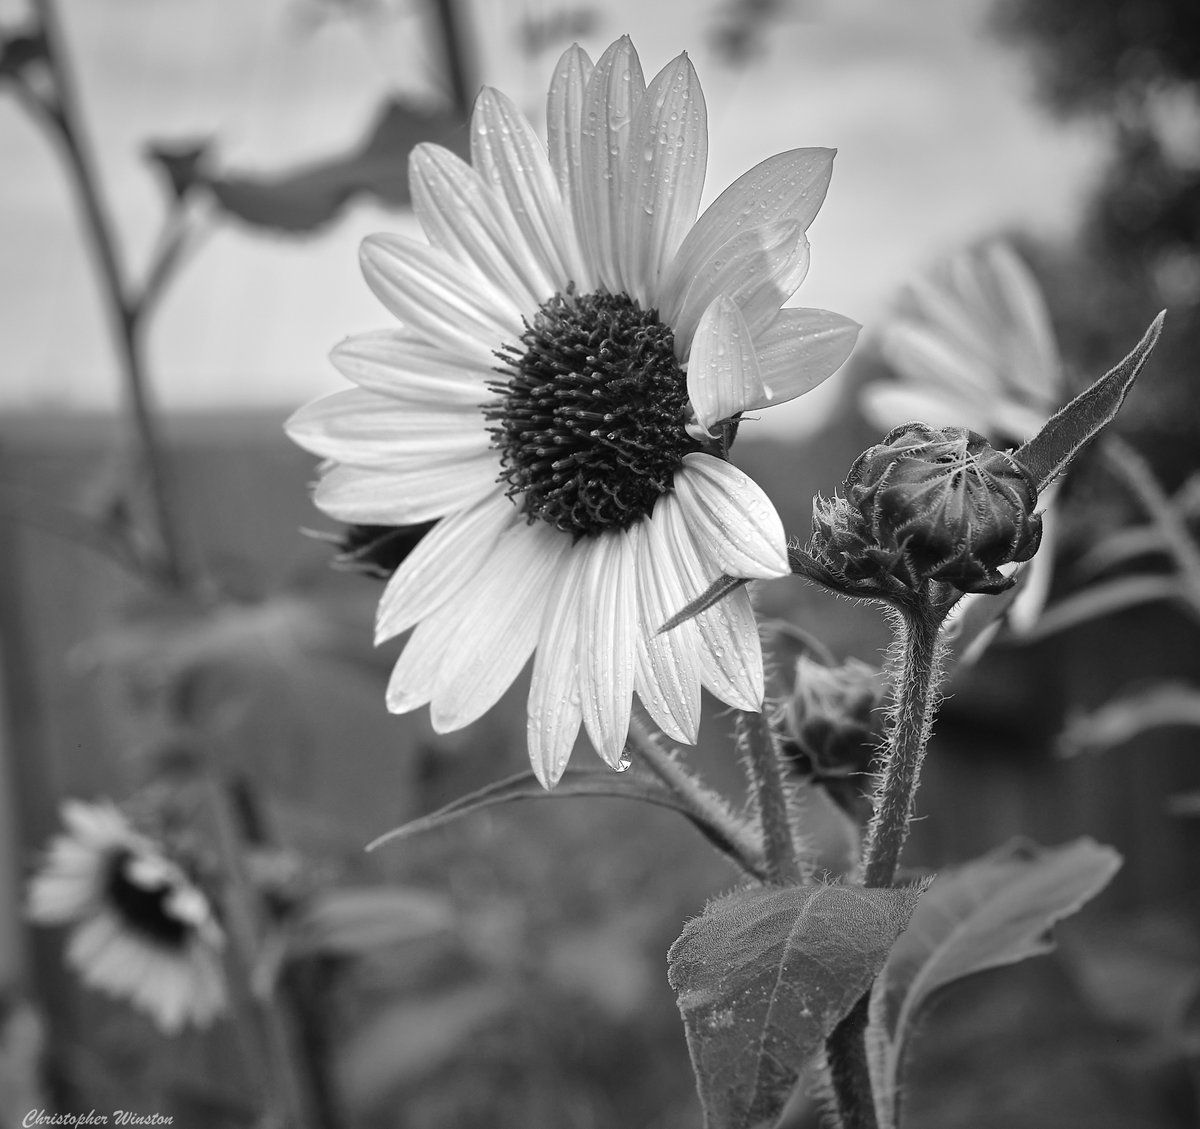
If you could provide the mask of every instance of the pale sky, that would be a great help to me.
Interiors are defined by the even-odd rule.
[[[792,304],[828,308],[876,326],[899,285],[938,254],[1008,224],[1046,234],[1066,231],[1098,159],[1096,139],[1045,120],[1033,103],[1021,58],[987,40],[982,29],[986,0],[793,0],[793,14],[773,29],[765,55],[739,70],[715,57],[704,36],[714,4],[687,0],[607,0],[582,45],[594,56],[624,31],[632,34],[648,77],[685,48],[698,69],[709,109],[710,155],[706,202],[757,160],[798,145],[838,147],[830,194],[812,230],[812,268]],[[295,0],[59,0],[108,199],[136,275],[148,256],[163,209],[158,187],[138,153],[144,140],[216,135],[227,168],[270,173],[347,148],[360,136],[385,91],[422,91],[432,64],[415,14],[363,25],[337,21],[307,35],[297,29]],[[153,381],[160,406],[171,411],[247,405],[288,409],[343,384],[325,359],[330,347],[348,334],[388,324],[357,272],[357,244],[370,231],[414,229],[411,216],[360,202],[316,238],[286,239],[220,220],[170,290],[150,329]],[[96,409],[115,406],[120,387],[90,269],[55,156],[13,98],[0,98],[0,408]],[[548,76],[561,45],[532,61],[519,51],[516,26],[523,15],[544,15],[561,4],[473,0],[468,18],[484,81],[511,93],[540,125]],[[819,405],[807,399],[765,414],[760,427],[791,431],[820,419]],[[8,22],[23,9],[19,0],[0,0],[0,18]],[[419,11],[412,1],[390,7]]]

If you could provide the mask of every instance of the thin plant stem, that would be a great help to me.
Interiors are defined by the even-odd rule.
[[[40,109],[58,137],[83,212],[85,224],[100,275],[102,290],[119,355],[132,420],[141,450],[149,488],[152,512],[163,555],[157,565],[162,580],[174,590],[184,590],[188,579],[174,507],[168,466],[151,403],[141,344],[141,305],[130,301],[123,280],[112,225],[100,197],[98,180],[92,163],[74,89],[73,76],[62,45],[62,38],[52,0],[34,0],[46,46],[46,59],[55,83],[52,102],[35,97],[26,98],[26,104]]]
[[[716,830],[736,850],[741,865],[746,872],[761,881],[766,881],[766,869],[761,846],[729,809],[722,798],[686,769],[672,753],[663,747],[657,735],[651,731],[640,718],[634,716],[630,721],[629,740],[636,749],[640,761],[677,795],[691,811]]]
[[[299,1033],[274,992],[254,992],[254,981],[259,959],[262,928],[260,900],[245,865],[246,844],[241,832],[237,799],[224,780],[212,773],[206,783],[215,841],[225,885],[223,902],[232,947],[233,989],[240,1016],[239,1027],[254,1029],[258,1036],[259,1080],[269,1107],[263,1123],[291,1129],[316,1129],[321,1124],[313,1079],[300,1051]]]
[[[762,826],[767,880],[771,885],[800,882],[802,875],[791,827],[790,812],[784,786],[774,735],[765,714],[738,711],[736,718],[737,739],[750,779],[752,791]]]

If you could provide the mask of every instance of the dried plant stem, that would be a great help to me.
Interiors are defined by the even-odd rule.
[[[38,110],[58,138],[83,213],[85,225],[100,275],[101,288],[118,350],[134,429],[140,446],[162,557],[156,564],[161,580],[176,591],[185,588],[187,574],[173,503],[168,465],[151,404],[141,344],[141,313],[145,303],[130,301],[122,276],[112,224],[103,205],[75,95],[73,77],[65,54],[52,0],[34,0],[46,46],[46,61],[53,78],[53,99],[44,99],[24,89],[25,103]]]
[[[774,884],[798,883],[802,876],[791,828],[790,813],[774,736],[765,714],[738,711],[736,718],[737,745],[742,750],[763,832],[767,882]]]

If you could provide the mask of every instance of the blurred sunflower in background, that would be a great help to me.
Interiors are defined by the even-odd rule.
[[[1027,266],[1006,242],[997,241],[947,257],[905,289],[895,315],[882,331],[881,350],[896,379],[872,382],[862,389],[860,403],[866,417],[883,431],[914,420],[933,426],[960,426],[980,433],[999,449],[1015,448],[1034,436],[1067,399],[1062,361],[1042,290]],[[1033,626],[1049,594],[1058,526],[1056,483],[1038,496],[1042,514],[1042,538],[1039,552],[1027,566],[1022,590],[1008,612],[1008,623],[1019,632]]]
[[[434,145],[418,145],[409,163],[413,203],[429,244],[383,234],[364,241],[361,263],[369,285],[402,326],[349,339],[333,352],[334,364],[360,387],[317,400],[291,418],[287,431],[298,444],[328,460],[314,494],[317,506],[341,521],[390,527],[438,520],[394,574],[378,607],[377,641],[414,629],[387,688],[389,709],[403,713],[429,703],[435,731],[455,731],[492,707],[536,651],[528,708],[528,747],[533,769],[546,787],[559,780],[582,726],[605,761],[621,768],[634,692],[663,731],[681,742],[697,738],[701,685],[734,707],[757,711],[763,698],[762,646],[745,588],[668,634],[657,629],[721,575],[769,579],[789,572],[783,524],[766,494],[726,458],[742,414],[792,399],[819,384],[848,358],[859,326],[823,310],[779,308],[806,276],[810,250],[805,233],[825,197],[834,151],[800,148],[772,157],[738,179],[697,219],[707,160],[707,107],[687,54],[672,61],[646,86],[637,53],[626,36],[608,48],[596,64],[576,45],[558,62],[547,98],[548,150],[510,99],[485,87],[471,121],[471,164]]]
[[[206,895],[159,845],[137,831],[113,804],[66,801],[60,810],[67,832],[54,838],[28,886],[27,915],[37,924],[71,926],[65,959],[85,983],[147,1013],[163,1031],[174,1035],[189,1024],[203,1028],[226,1009],[226,990],[221,958],[225,937]]]

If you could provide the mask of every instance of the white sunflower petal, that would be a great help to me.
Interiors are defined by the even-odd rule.
[[[676,311],[691,279],[738,233],[782,221],[796,223],[803,233],[810,226],[825,198],[836,150],[823,148],[804,148],[772,156],[738,178],[705,211],[687,235],[663,277],[663,287],[659,298],[660,310]]]
[[[428,461],[406,468],[369,469],[349,466],[335,466],[325,472],[317,482],[313,495],[314,505],[338,520],[353,524],[408,525],[435,519],[472,504],[493,491],[499,468],[494,451],[463,459],[457,458]]]
[[[576,265],[569,238],[570,221],[545,149],[526,118],[508,97],[486,86],[478,96],[472,120],[471,137],[472,162],[485,183],[504,198],[527,249],[539,266],[549,285],[551,293],[564,291],[573,279],[573,271]]]
[[[638,695],[658,726],[675,740],[691,743],[695,742],[700,722],[701,692],[698,657],[701,646],[698,629],[691,620],[667,633],[659,633],[659,629],[693,597],[685,594],[658,516],[659,508],[677,504],[673,494],[658,500],[654,515],[643,522],[638,552],[637,578],[642,623],[639,642]]]
[[[575,223],[586,255],[600,283],[616,294],[623,289],[621,269],[622,196],[626,153],[633,120],[645,91],[645,83],[639,57],[627,35],[608,47],[596,64],[585,89],[581,131],[582,212],[575,212]]]
[[[567,765],[582,722],[578,645],[581,621],[585,611],[582,600],[583,580],[588,561],[590,543],[583,543],[568,550],[548,600],[541,624],[527,705],[527,741],[531,765],[540,783],[548,790],[556,785]]]
[[[501,537],[485,568],[461,597],[460,637],[440,663],[431,703],[431,719],[434,730],[440,733],[454,731],[474,721],[494,705],[524,667],[535,647],[548,590],[571,539],[545,522],[533,526],[517,525]]]
[[[428,704],[432,698],[439,669],[450,648],[462,640],[457,634],[462,607],[454,601],[443,605],[420,623],[411,634],[390,675],[386,693],[387,708],[391,713],[402,714]]]
[[[591,58],[575,43],[562,56],[557,64],[547,97],[548,154],[568,216],[572,243],[571,252],[574,262],[572,276],[580,293],[588,293],[596,287],[585,259],[576,219],[583,215],[582,142],[581,131],[585,90],[593,68]]]
[[[743,587],[689,621],[696,625],[701,644],[697,657],[702,683],[718,698],[737,709],[760,710],[764,691],[761,646],[748,594]],[[685,519],[682,505],[663,505],[669,498],[662,498],[656,507],[656,522],[661,517],[664,539],[687,598],[683,606],[704,592],[720,573],[697,546]]]
[[[751,334],[737,303],[723,293],[711,303],[701,317],[692,342],[687,371],[688,394],[695,411],[698,424],[708,433],[714,424],[763,401],[766,394]]]
[[[364,389],[405,403],[451,407],[477,407],[496,398],[488,384],[496,380],[495,359],[489,364],[447,353],[445,349],[414,338],[398,330],[380,330],[349,337],[332,350],[330,359],[340,374]]]
[[[628,731],[635,674],[639,625],[636,577],[636,555],[640,527],[636,524],[625,531],[617,530],[597,536],[590,545],[583,585],[583,620],[578,642],[581,673],[581,702],[584,725],[598,754],[614,768],[620,766]]]
[[[630,131],[621,214],[622,225],[620,267],[625,290],[645,308],[655,306],[660,276],[695,221],[704,184],[708,143],[706,105],[694,67],[685,52],[663,69],[650,84],[640,102]]]
[[[518,510],[504,493],[498,490],[473,506],[448,516],[426,534],[390,578],[378,605],[375,628],[375,644],[380,643],[407,630],[452,599],[474,579],[487,562],[501,534],[520,519]]]
[[[762,398],[747,405],[748,410],[789,401],[815,388],[840,368],[853,350],[861,326],[850,319],[829,311],[805,308],[780,309],[776,319],[753,341],[763,388]]]
[[[769,578],[787,575],[790,571],[783,525],[778,513],[763,490],[746,474],[726,461],[701,452],[685,455],[683,466],[675,474],[675,488],[689,528],[699,549],[726,575],[749,578]]]
[[[352,389],[329,394],[302,407],[283,425],[293,442],[316,455],[365,467],[405,467],[415,461],[467,459],[487,453],[492,443],[481,412],[476,404],[440,407],[405,402],[360,389]]]
[[[452,354],[470,348],[472,357],[490,364],[495,349],[505,343],[519,340],[522,330],[521,313],[512,300],[473,272],[468,271],[445,251],[394,234],[369,235],[361,244],[360,261],[365,280],[379,299],[399,320],[432,344],[445,346]]]
[[[721,247],[693,278],[676,316],[661,310],[664,321],[674,328],[677,355],[682,355],[693,336],[702,314],[719,295],[726,294],[739,305],[751,333],[756,334],[773,319],[782,304],[803,281],[809,266],[809,249],[807,240],[797,223],[786,221],[741,232]]]
[[[476,170],[444,147],[424,142],[414,148],[409,160],[409,179],[414,211],[431,243],[441,247],[459,261],[477,270],[492,285],[512,297],[519,309],[533,311],[557,289],[538,257],[530,253],[507,212]]]

